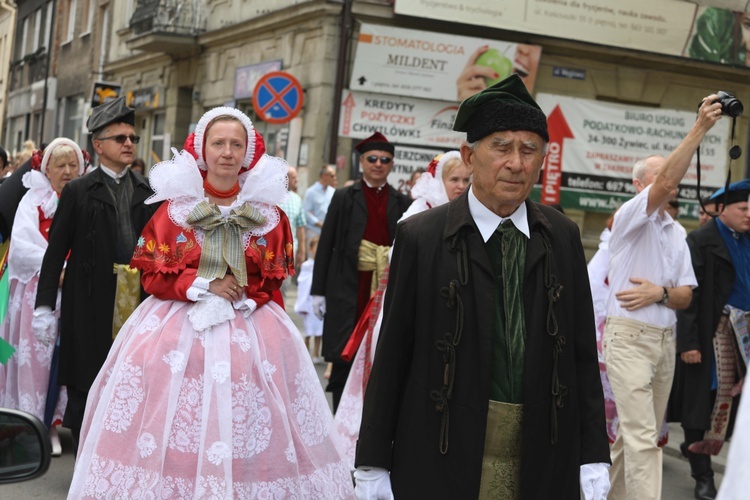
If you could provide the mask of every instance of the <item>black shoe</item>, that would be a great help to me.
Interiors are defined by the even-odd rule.
[[[695,488],[694,493],[695,498],[701,500],[715,500],[717,493],[714,482],[713,477],[707,477],[705,478],[696,479],[696,484]]]

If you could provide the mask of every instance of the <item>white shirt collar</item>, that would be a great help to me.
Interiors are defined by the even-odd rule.
[[[485,243],[488,241],[499,225],[507,219],[510,219],[516,228],[528,238],[530,238],[527,211],[525,203],[521,203],[514,213],[505,218],[499,216],[486,207],[474,194],[472,186],[468,195],[468,202],[470,213],[480,232]]]
[[[116,180],[123,178],[127,173],[127,168],[123,169],[119,174],[107,167],[103,164],[100,164],[101,170],[112,178]]]
[[[381,186],[376,186],[371,184],[367,181],[366,181],[363,176],[362,180],[367,186],[373,189],[377,189],[379,192],[387,183],[387,181],[380,185]]]

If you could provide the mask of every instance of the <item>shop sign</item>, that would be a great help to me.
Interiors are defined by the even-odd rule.
[[[609,211],[636,193],[632,181],[632,169],[635,162],[651,155],[668,156],[680,143],[687,134],[695,121],[695,112],[624,105],[549,94],[538,94],[536,100],[547,116],[550,140],[544,166],[541,190],[541,201],[546,204],[560,203],[566,200],[566,190],[568,203],[563,206],[596,211]],[[723,117],[706,135],[700,149],[701,167],[701,192],[697,193],[697,175],[695,155],[679,189],[678,198],[695,201],[698,195],[705,197],[724,184],[728,159],[730,119]],[[575,197],[575,203],[571,205],[571,192]]]
[[[416,97],[426,99],[458,102],[477,92],[477,78],[470,78],[478,69],[484,76],[479,78],[483,85],[490,85],[507,77],[512,73],[519,73],[529,90],[533,92],[541,51],[540,46],[406,29],[364,23],[361,26],[349,88],[353,90]]]
[[[92,93],[91,106],[92,108],[98,106],[107,100],[119,97],[121,90],[121,85],[107,82],[95,82]]]
[[[163,93],[163,87],[159,86],[153,86],[127,92],[126,97],[126,104],[131,107],[137,110],[149,108],[159,108]]]
[[[282,68],[282,60],[273,60],[256,64],[244,66],[237,68],[235,73],[234,92],[234,100],[248,99],[252,98],[253,91],[259,79],[266,74],[275,71],[280,71]]]

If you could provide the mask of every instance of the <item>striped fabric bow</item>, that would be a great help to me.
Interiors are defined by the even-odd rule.
[[[243,287],[247,285],[247,274],[242,237],[242,232],[265,224],[266,219],[258,210],[247,203],[243,203],[240,207],[232,209],[229,215],[223,216],[216,205],[211,205],[207,201],[203,201],[193,208],[187,219],[188,223],[199,227],[205,231],[199,266],[197,275],[207,279],[224,278],[228,265],[237,280],[239,285]]]

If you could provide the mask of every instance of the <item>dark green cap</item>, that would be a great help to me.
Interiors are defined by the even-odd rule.
[[[495,132],[508,130],[515,131],[528,131],[536,133],[546,141],[549,141],[546,117],[544,113],[529,93],[519,75],[515,73],[505,79],[483,90],[461,102],[453,124],[453,130],[467,133],[467,142],[474,142]]]

